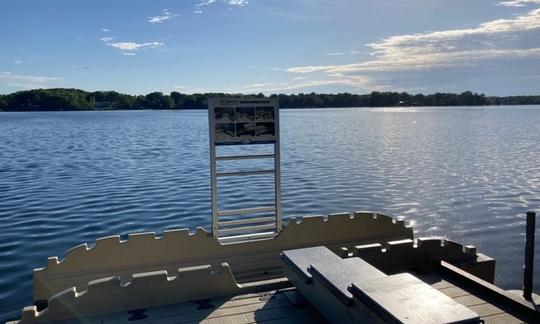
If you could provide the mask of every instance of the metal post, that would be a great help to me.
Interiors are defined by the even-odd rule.
[[[280,129],[279,120],[280,122],[279,113],[279,105],[276,98],[274,104],[276,108],[275,113],[275,117],[276,125],[275,123],[276,141],[274,144],[274,155],[275,185],[275,196],[276,218],[276,230],[279,234],[282,228],[282,217],[281,194],[281,184],[280,147]]]
[[[211,195],[212,219],[212,234],[214,238],[218,237],[219,230],[217,216],[218,209],[217,194],[217,178],[216,155],[216,150],[214,142],[215,137],[214,118],[213,110],[215,105],[215,99],[210,100],[209,113],[209,139],[210,167]]]
[[[532,298],[533,277],[534,255],[535,233],[535,223],[536,213],[532,211],[528,211],[526,221],[526,234],[525,257],[524,275],[523,286],[523,297],[527,300],[531,300]]]

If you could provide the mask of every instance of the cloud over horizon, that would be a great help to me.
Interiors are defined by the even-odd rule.
[[[17,1],[5,3],[10,12],[0,24],[11,33],[4,33],[0,71],[8,71],[19,76],[63,75],[64,81],[50,80],[45,83],[73,85],[84,87],[106,86],[129,92],[159,89],[167,91],[178,84],[222,91],[302,92],[323,91],[329,92],[414,91],[442,92],[468,90],[492,94],[534,94],[540,92],[537,81],[540,74],[540,0],[503,0],[462,2],[413,0],[409,1],[302,0],[298,1],[194,0],[169,3],[141,2],[136,4],[127,0],[120,0],[114,3],[75,3],[71,6],[49,5],[54,10],[42,11],[40,6],[28,7]],[[4,86],[7,78],[4,74],[0,91],[12,91]],[[100,78],[110,73],[110,77],[105,84]],[[95,17],[91,22],[85,20],[88,16]],[[61,20],[61,16],[69,16],[70,20]]]
[[[510,1],[502,1],[496,4],[497,6],[508,7],[523,7],[530,4],[540,4],[540,0],[512,0]]]
[[[540,43],[530,41],[538,37],[540,30],[540,9],[533,9],[521,15],[508,19],[498,19],[486,22],[472,28],[444,30],[432,32],[391,36],[365,45],[372,50],[373,59],[369,59],[354,63],[331,65],[316,65],[294,66],[287,69],[289,73],[300,74],[322,73],[328,76],[337,74],[346,75],[400,72],[421,70],[426,71],[486,64],[486,62],[516,60],[531,58],[540,58]],[[327,55],[341,55],[345,53],[328,53]]]
[[[62,80],[64,78],[58,77],[44,76],[28,75],[24,75],[14,74],[10,72],[0,72],[0,83],[7,86],[25,89],[40,88],[46,87],[49,82]]]

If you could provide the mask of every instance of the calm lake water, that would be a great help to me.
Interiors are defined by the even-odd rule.
[[[526,210],[540,208],[540,106],[519,107],[407,108],[284,110],[281,114],[282,158],[282,196],[284,217],[359,210],[374,210],[405,219],[414,225],[416,236],[442,236],[477,247],[497,260],[496,283],[507,289],[519,288],[521,284]],[[160,232],[167,229],[210,225],[210,196],[207,111],[124,111],[107,112],[0,113],[0,290],[0,321],[19,316],[22,307],[31,303],[32,268],[46,266],[47,256],[63,256],[68,248],[103,236],[144,231]],[[271,198],[270,179],[260,175],[249,182],[246,178],[220,183],[220,195],[227,196],[222,207],[231,208],[252,204],[260,205]],[[540,252],[537,248],[535,289],[540,292]]]

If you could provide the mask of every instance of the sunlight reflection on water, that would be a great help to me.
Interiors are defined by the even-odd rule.
[[[444,236],[462,243],[476,245],[480,251],[497,259],[496,282],[506,288],[520,287],[523,255],[525,211],[538,208],[540,201],[540,166],[538,162],[540,137],[540,107],[491,107],[455,108],[383,108],[284,110],[281,115],[282,147],[282,197],[285,217],[357,210],[374,210],[407,220],[414,226],[416,236]],[[130,112],[100,112],[0,113],[0,272],[0,313],[12,318],[18,317],[21,308],[31,302],[31,274],[33,268],[45,266],[48,255],[63,256],[68,249],[83,242],[92,242],[99,237],[143,231],[162,232],[166,229],[210,225],[210,197],[207,120],[206,111],[134,111]],[[232,197],[223,203],[228,208],[236,208],[248,197],[253,205],[262,205],[272,193],[271,178],[261,176],[252,184],[232,179],[220,186],[220,193]],[[540,282],[536,280],[536,290],[540,291]],[[540,269],[538,254],[535,268]]]

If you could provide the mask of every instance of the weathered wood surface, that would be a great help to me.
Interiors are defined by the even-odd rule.
[[[33,301],[46,300],[51,296],[68,288],[75,287],[80,290],[84,290],[90,281],[105,277],[118,276],[123,283],[129,282],[133,274],[165,270],[172,272],[179,268],[209,264],[214,265],[227,262],[239,282],[245,282],[275,278],[283,276],[279,254],[284,250],[319,245],[324,245],[337,252],[342,246],[351,249],[356,245],[413,238],[412,228],[405,226],[404,222],[384,215],[370,212],[355,212],[352,216],[348,213],[332,214],[326,219],[322,216],[306,217],[298,219],[290,219],[281,233],[271,240],[263,240],[237,244],[222,245],[201,227],[192,234],[188,229],[165,231],[162,237],[156,237],[155,233],[142,233],[130,235],[126,241],[122,241],[119,236],[111,236],[97,240],[94,247],[82,244],[68,251],[65,258],[61,260],[57,257],[49,258],[47,267],[34,270]]]
[[[531,316],[514,307],[506,300],[498,300],[464,281],[454,278],[435,269],[428,273],[413,273],[420,279],[456,301],[479,314],[484,323],[506,323],[510,324],[517,323],[539,323],[538,317]]]
[[[360,258],[343,259],[324,247],[313,247],[283,252],[282,257],[288,277],[296,286],[325,317],[328,321],[335,322],[389,321],[399,323],[464,323],[468,322],[475,323],[479,321],[479,316],[466,307],[460,304],[408,273],[388,276]]]
[[[388,318],[391,322],[400,323],[479,323],[479,315],[472,310],[446,296],[423,282],[409,273],[403,273],[386,277],[376,278],[369,280],[361,280],[355,281],[352,285],[351,290],[357,299],[376,311],[381,313],[383,318]]]
[[[126,323],[132,323],[135,316],[139,315],[146,318],[137,319],[135,323],[255,323],[259,322],[278,323],[317,323],[323,321],[309,304],[295,305],[285,296],[284,291],[271,291],[255,294],[248,294],[231,297],[222,297],[160,306],[142,309],[137,312],[131,311],[124,311],[84,318],[84,323],[89,324]],[[54,321],[59,324],[73,323],[73,320]],[[286,290],[288,294],[297,295],[296,290]]]
[[[325,247],[316,247],[285,251],[282,253],[282,259],[290,268],[295,270],[309,284],[314,276],[320,282],[324,284],[339,299],[346,303],[352,302],[353,295],[347,289],[351,282],[351,278],[362,276],[363,278],[387,276],[385,274],[359,258],[355,258],[343,259]]]

